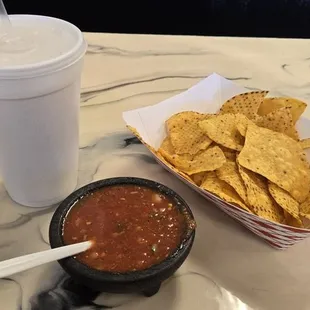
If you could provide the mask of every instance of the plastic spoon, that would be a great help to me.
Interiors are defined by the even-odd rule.
[[[85,251],[91,247],[92,243],[91,241],[88,241],[79,243],[52,249],[35,253],[22,256],[0,262],[0,278],[6,277],[22,271],[24,271],[40,265],[54,261],[77,254]]]

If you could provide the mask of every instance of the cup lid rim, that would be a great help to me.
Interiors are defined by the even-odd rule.
[[[80,59],[85,53],[87,48],[87,44],[80,29],[74,25],[67,21],[61,19],[48,16],[38,15],[30,15],[12,14],[14,15],[9,15],[11,20],[28,20],[26,19],[54,22],[58,24],[62,24],[62,26],[73,32],[78,38],[77,42],[73,46],[73,47],[63,54],[55,58],[24,65],[14,66],[9,66],[0,68],[0,79],[16,79],[33,77],[42,75],[50,73],[66,67]]]

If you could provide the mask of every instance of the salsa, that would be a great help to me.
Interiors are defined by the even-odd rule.
[[[76,255],[76,259],[90,267],[100,270],[114,272],[127,272],[145,269],[164,260],[179,246],[186,226],[185,216],[177,209],[173,200],[166,196],[150,188],[133,185],[120,185],[102,188],[80,199],[70,210],[64,222],[63,237],[65,244],[71,244],[88,240],[93,241],[93,246],[87,251]]]

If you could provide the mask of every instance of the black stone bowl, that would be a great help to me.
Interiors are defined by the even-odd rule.
[[[116,273],[101,271],[91,268],[75,259],[74,257],[70,257],[60,260],[59,263],[62,267],[72,278],[90,288],[97,291],[115,293],[141,293],[147,296],[151,296],[158,292],[162,282],[170,277],[183,263],[191,250],[195,235],[195,221],[192,213],[189,207],[183,199],[174,191],[163,185],[153,181],[139,178],[129,177],[117,177],[98,181],[89,184],[75,191],[61,203],[55,212],[50,223],[49,232],[50,246],[54,248],[65,245],[62,237],[63,225],[65,219],[71,207],[80,199],[92,192],[104,187],[118,185],[137,185],[153,189],[167,196],[175,202],[175,204],[184,215],[187,220],[187,227],[181,242],[175,251],[163,261],[144,270],[122,273]]]

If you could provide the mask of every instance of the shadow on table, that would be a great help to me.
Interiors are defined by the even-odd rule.
[[[176,294],[176,282],[173,278],[162,284],[160,291],[156,295],[147,298],[141,295],[132,294],[116,294],[100,293],[92,290],[76,282],[66,275],[55,287],[49,290],[32,297],[30,302],[31,306],[31,310],[62,310],[85,309],[89,310],[102,309],[114,309],[112,308],[131,310],[143,310],[172,309]]]

